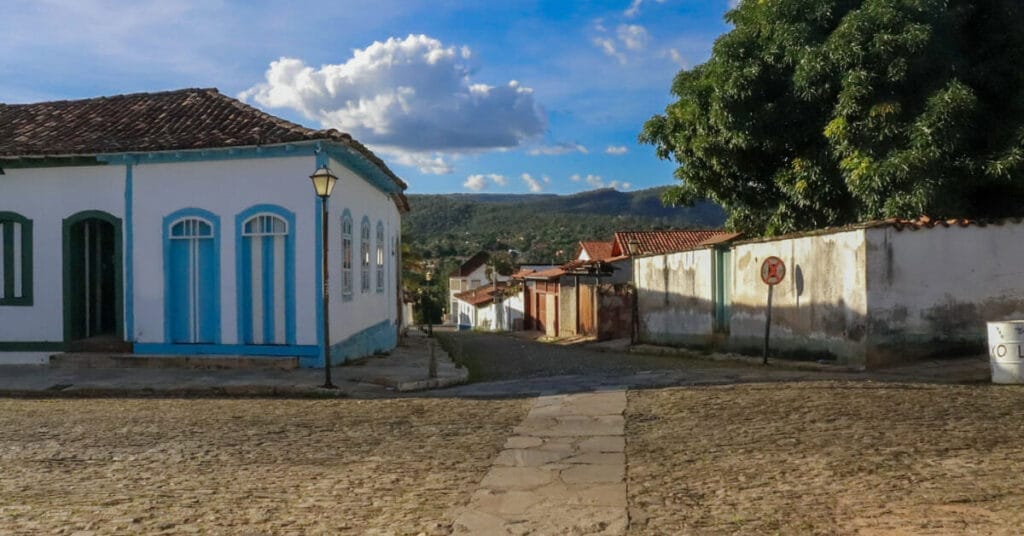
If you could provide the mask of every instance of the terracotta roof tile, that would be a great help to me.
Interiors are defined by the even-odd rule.
[[[520,279],[520,280],[533,273],[537,270],[529,269],[521,269],[510,275],[511,279]]]
[[[841,226],[822,228],[813,230],[790,233],[783,235],[742,240],[739,244],[767,242],[813,236],[817,236],[866,229],[891,227],[898,231],[914,231],[938,228],[961,227],[983,227],[991,225],[1018,224],[1024,223],[1024,218],[1016,217],[985,219],[953,218],[949,219],[933,219],[927,216],[923,216],[913,219],[891,218],[864,222]]]
[[[553,280],[565,274],[565,270],[560,267],[556,267],[534,272],[525,276],[525,279],[540,280]]]
[[[281,144],[313,140],[326,140],[351,147],[376,166],[403,191],[407,185],[388,168],[386,164],[371,151],[349,135],[333,129],[323,130],[310,129],[263,112],[242,102],[222,94],[215,88],[190,88],[170,91],[24,104],[0,104],[0,158],[90,156],[131,152],[151,152]],[[403,194],[395,195],[396,204],[408,206]]]
[[[584,249],[587,253],[591,260],[601,260],[613,256],[614,241],[580,241],[577,251],[576,257],[578,258]]]
[[[496,290],[493,285],[487,285],[453,295],[457,299],[477,307],[491,302],[496,294],[503,292],[508,285],[503,282],[498,282]]]
[[[614,237],[615,246],[613,255],[648,255],[683,251],[701,246],[706,241],[714,238],[734,234],[721,230],[663,230],[659,231],[631,231],[615,232]],[[630,243],[635,243],[639,251],[631,252],[629,248]]]
[[[470,275],[471,273],[487,263],[490,259],[489,253],[482,251],[477,253],[462,263],[459,267],[452,271],[449,277],[465,277]]]

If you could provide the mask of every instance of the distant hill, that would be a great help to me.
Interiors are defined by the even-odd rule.
[[[614,231],[629,230],[683,228],[718,228],[724,223],[725,215],[720,207],[711,203],[702,203],[692,207],[664,207],[659,199],[665,187],[631,192],[620,192],[613,189],[601,189],[565,196],[546,194],[470,194],[408,195],[412,211],[404,219],[406,239],[426,258],[447,258],[468,256],[480,250],[501,251],[516,249],[522,253],[521,262],[537,263],[560,262],[569,260],[579,240],[610,240]]]

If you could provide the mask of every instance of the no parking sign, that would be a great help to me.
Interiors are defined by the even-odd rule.
[[[786,272],[785,264],[782,259],[776,256],[769,256],[763,262],[761,266],[761,279],[768,287],[768,293],[766,313],[765,336],[763,358],[763,365],[768,363],[772,302],[773,287],[784,279]]]
[[[785,264],[781,258],[774,256],[768,256],[763,262],[761,266],[761,277],[764,283],[771,286],[776,285],[784,279],[786,272]]]

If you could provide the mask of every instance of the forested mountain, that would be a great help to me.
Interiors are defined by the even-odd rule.
[[[660,197],[665,188],[656,188],[632,192],[621,192],[611,189],[601,189],[565,196],[537,194],[468,194],[408,195],[412,211],[403,220],[405,240],[426,259],[465,257],[481,250],[502,251],[514,249],[522,253],[517,261],[523,263],[541,263],[564,262],[571,257],[579,240],[610,240],[614,231],[679,228],[714,228],[722,225],[725,215],[721,208],[711,203],[702,203],[692,207],[664,207]]]

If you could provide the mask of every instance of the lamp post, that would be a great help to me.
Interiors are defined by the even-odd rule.
[[[433,263],[427,264],[427,271],[425,275],[427,286],[427,291],[426,295],[427,301],[430,305],[429,307],[425,307],[425,312],[427,316],[428,324],[428,336],[433,338],[432,324],[432,320],[433,298],[431,294],[432,287],[433,271],[434,268]]]
[[[329,309],[328,228],[327,201],[331,194],[338,179],[325,164],[316,170],[314,174],[310,176],[317,196],[321,198],[321,216],[322,242],[321,246],[322,260],[321,272],[323,285],[322,290],[323,323],[324,343],[324,358],[325,381],[323,388],[328,389],[333,389],[337,387],[332,383],[331,372],[329,323]]]

